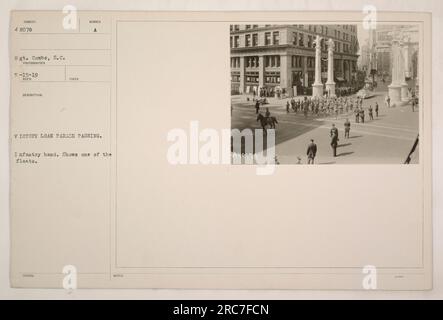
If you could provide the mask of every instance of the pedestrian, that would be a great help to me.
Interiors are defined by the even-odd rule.
[[[378,111],[379,113],[379,106],[377,102],[375,104],[375,111],[377,119],[379,115]]]
[[[359,107],[356,107],[355,112],[354,110],[355,118],[355,122],[358,123],[359,123],[360,115]]]
[[[308,164],[314,164],[314,160],[317,152],[317,145],[315,144],[313,139],[309,140],[311,141],[309,145],[308,146],[307,150]]]
[[[344,136],[347,140],[349,137],[349,136],[351,124],[348,118],[347,118],[344,124],[345,132]]]
[[[371,120],[375,119],[373,117],[373,110],[371,104],[368,110],[368,112],[370,120]]]
[[[387,108],[390,108],[390,99],[389,95],[387,95],[385,100],[386,102]]]
[[[267,118],[269,118],[271,114],[270,113],[268,106],[266,109],[265,116]]]
[[[414,97],[412,100],[412,106],[411,104],[412,108],[412,112],[416,111],[415,110],[415,106],[416,100]]]
[[[288,100],[286,103],[286,112],[289,113],[290,108],[290,104]]]
[[[296,105],[295,107],[296,104],[294,98],[292,98],[291,101],[291,106],[294,112],[296,111]]]
[[[336,157],[337,155],[336,151],[337,149],[339,139],[338,136],[338,130],[335,126],[335,124],[332,124],[332,127],[330,132],[331,142],[331,146],[333,150],[333,156]]]
[[[361,108],[360,113],[360,117],[361,123],[364,123],[365,121],[365,112],[363,108]]]
[[[256,114],[260,113],[259,112],[260,106],[260,102],[258,99],[255,104]]]

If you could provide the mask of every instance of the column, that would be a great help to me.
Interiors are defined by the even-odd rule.
[[[240,57],[240,82],[239,93],[244,95],[246,87],[245,86],[245,57]]]
[[[285,90],[285,91],[288,96],[292,96],[292,89],[291,68],[291,58],[290,56],[285,54],[280,56],[280,84],[281,88]]]
[[[404,103],[405,102],[409,101],[408,92],[408,86],[406,82],[407,66],[409,65],[407,61],[408,57],[408,43],[404,41],[401,44],[401,52],[400,52],[402,60],[401,69],[401,99]]]
[[[334,49],[334,41],[330,38],[328,42],[327,41],[328,47],[328,78],[326,84],[326,90],[328,94],[328,96],[333,97],[335,96],[335,92],[334,71],[334,59],[333,55]]]
[[[346,63],[347,61],[347,81],[350,82],[351,78],[351,60],[347,60]]]
[[[341,76],[344,80],[345,76],[344,71],[344,60],[343,58],[339,60],[340,62],[340,68]]]
[[[410,39],[409,37],[405,37],[403,44],[403,53],[405,69],[405,76],[406,78],[410,78],[411,77],[410,54]]]
[[[392,83],[388,87],[388,94],[391,100],[391,106],[399,105],[401,101],[401,75],[400,75],[402,67],[401,66],[401,61],[400,42],[397,38],[392,41],[391,55],[392,53]]]
[[[307,87],[308,85],[307,78],[308,80],[307,69],[307,56],[302,56],[302,79],[303,87]]]
[[[312,96],[315,97],[319,97],[323,96],[323,85],[321,81],[321,41],[322,39],[318,34],[315,41],[315,80],[313,85],[312,86],[313,91],[312,92]]]

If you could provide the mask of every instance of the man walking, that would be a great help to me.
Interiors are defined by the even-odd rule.
[[[349,136],[351,124],[349,120],[350,119],[346,119],[345,123],[344,124],[345,132],[344,136],[347,140],[349,137]]]
[[[311,141],[309,145],[308,144],[307,154],[308,160],[308,164],[314,164],[314,160],[316,155],[317,149],[317,145],[315,144],[313,139],[309,140]]]
[[[389,95],[387,95],[385,100],[386,102],[387,107],[390,108],[390,99]]]
[[[365,112],[363,108],[361,108],[359,113],[360,115],[361,124],[362,123],[366,122],[365,121]]]
[[[260,113],[259,112],[260,107],[260,103],[258,99],[255,104],[256,114]]]
[[[289,113],[290,107],[289,99],[286,103],[286,112]]]
[[[379,106],[377,102],[375,104],[375,111],[377,119],[379,115],[379,113],[378,115],[379,107]]]
[[[332,127],[330,132],[331,142],[331,146],[333,150],[333,156],[336,157],[337,155],[336,151],[337,149],[339,137],[338,139],[338,130],[335,126],[335,124],[332,124]]]
[[[358,106],[357,106],[354,112],[355,114],[355,122],[358,123],[359,123],[360,115],[360,110]]]

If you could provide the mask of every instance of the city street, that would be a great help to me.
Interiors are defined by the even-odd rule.
[[[355,117],[352,113],[339,115],[337,119],[333,116],[325,117],[317,117],[309,113],[306,119],[302,112],[296,114],[294,111],[286,112],[286,99],[270,99],[268,104],[261,107],[260,110],[263,114],[267,106],[272,114],[278,121],[276,128],[276,153],[277,161],[281,164],[307,164],[306,150],[311,138],[315,140],[318,149],[315,164],[400,164],[404,162],[412,147],[419,131],[419,116],[418,107],[413,113],[411,104],[387,108],[384,99],[386,95],[386,90],[375,91],[375,96],[364,100],[363,107],[366,111],[365,123],[355,123]],[[254,129],[260,128],[252,99],[248,102],[245,95],[232,96],[232,117],[231,128],[236,128],[240,130],[247,128]],[[333,157],[329,134],[333,122],[339,130],[339,139],[336,157]],[[379,117],[374,116],[374,120],[369,120],[367,109],[371,104],[373,108],[377,101],[379,105]],[[344,138],[344,121],[349,118],[351,125],[349,140]],[[412,158],[411,163],[418,163],[418,148]]]

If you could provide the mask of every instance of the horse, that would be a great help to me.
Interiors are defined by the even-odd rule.
[[[278,122],[276,118],[272,116],[266,117],[261,114],[258,114],[257,121],[260,121],[261,125],[264,130],[266,129],[266,125],[269,125],[271,129],[275,129],[275,124],[278,124]]]

